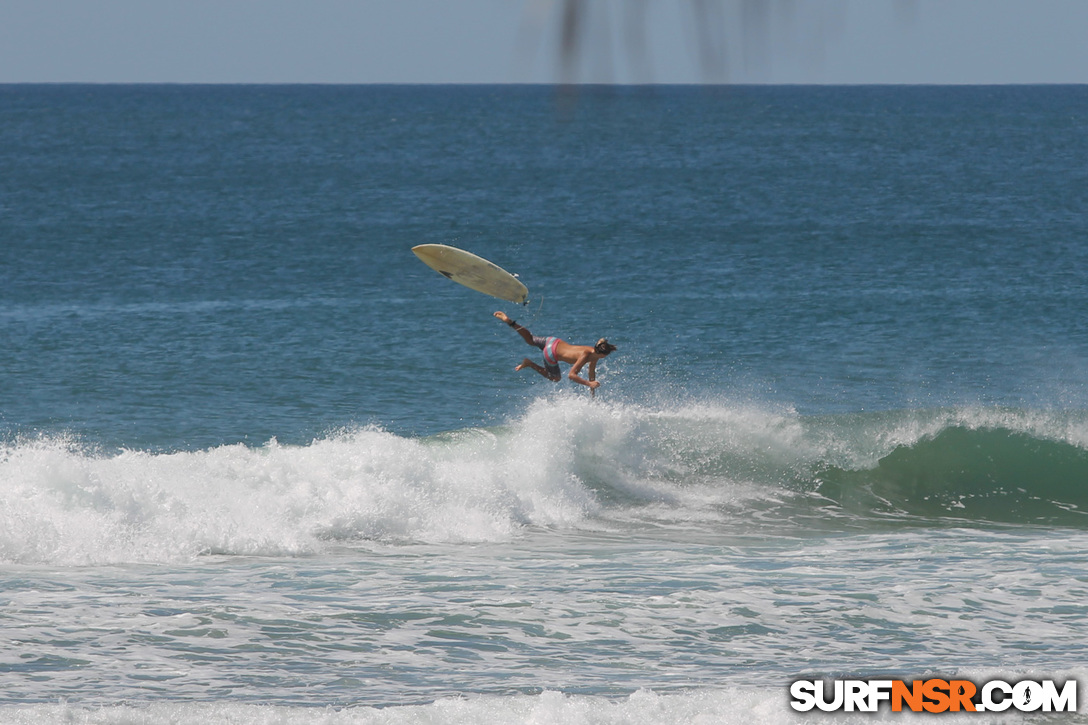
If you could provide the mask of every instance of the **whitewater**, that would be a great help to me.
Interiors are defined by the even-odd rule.
[[[69,566],[189,562],[202,555],[255,556],[308,556],[359,543],[502,543],[536,531],[628,531],[632,525],[684,526],[688,534],[802,535],[816,531],[1007,523],[1087,527],[1088,492],[1074,482],[1088,480],[1088,415],[992,409],[957,409],[806,418],[796,414],[695,403],[663,408],[601,402],[568,394],[534,401],[523,417],[503,426],[455,431],[424,438],[403,437],[372,427],[336,432],[306,445],[229,445],[206,450],[163,453],[125,450],[109,453],[89,449],[70,437],[17,440],[0,447],[0,478],[8,483],[1,495],[0,559],[7,563]]]

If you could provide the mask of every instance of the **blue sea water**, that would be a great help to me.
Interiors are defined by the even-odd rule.
[[[0,722],[641,723],[802,721],[788,706],[788,684],[802,676],[1078,678],[1082,711],[1057,722],[1088,720],[1088,87],[732,87],[582,88],[574,97],[548,87],[59,86],[0,86]],[[606,335],[620,349],[599,366],[599,394],[512,368],[533,350],[491,315],[500,308],[536,332],[586,344]],[[525,308],[489,298],[441,278],[409,252],[420,242],[462,246],[520,275],[531,291]]]

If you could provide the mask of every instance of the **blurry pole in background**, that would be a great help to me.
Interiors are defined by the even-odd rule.
[[[852,0],[625,0],[526,0],[518,45],[523,61],[531,58],[540,47],[539,39],[555,27],[558,65],[556,82],[565,88],[583,83],[655,83],[659,66],[651,55],[654,31],[663,32],[664,21],[677,24],[703,84],[721,84],[736,82],[769,82],[777,54],[798,54],[809,64],[817,68],[823,60],[824,49],[843,34]],[[918,0],[865,0],[870,6],[854,5],[855,9],[889,8],[897,25],[908,26],[918,20]],[[615,45],[621,46],[620,59],[615,58]]]

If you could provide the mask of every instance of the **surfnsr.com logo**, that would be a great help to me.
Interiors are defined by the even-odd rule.
[[[819,679],[804,679],[793,682],[790,687],[790,705],[795,711],[806,712],[816,709],[827,712],[875,712],[886,702],[893,712],[909,711],[934,713],[955,712],[1002,712],[1011,709],[1022,712],[1077,712],[1077,682],[1071,678],[1059,686],[1054,680],[1024,680],[1014,683],[994,679],[980,685],[968,680],[934,679],[914,680],[908,683],[902,680],[854,679],[826,681]]]

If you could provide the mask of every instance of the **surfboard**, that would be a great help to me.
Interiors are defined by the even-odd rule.
[[[528,288],[513,275],[490,261],[464,250],[441,244],[423,244],[411,248],[418,258],[430,267],[448,278],[473,290],[501,299],[525,305],[528,297]]]

